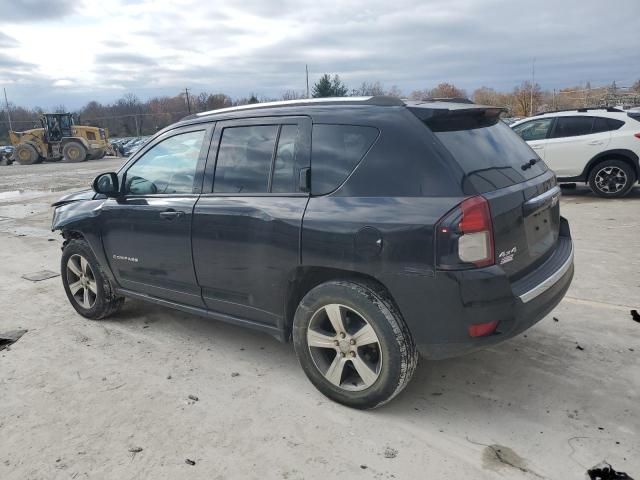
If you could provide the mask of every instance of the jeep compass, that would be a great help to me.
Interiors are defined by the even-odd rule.
[[[353,97],[256,104],[195,114],[157,133],[116,172],[101,174],[94,180],[93,190],[70,195],[56,202],[52,227],[64,236],[61,267],[64,289],[73,308],[84,317],[100,320],[118,312],[126,297],[144,300],[175,309],[264,331],[283,341],[291,341],[304,372],[323,395],[354,408],[373,408],[390,400],[404,388],[414,373],[419,355],[433,359],[449,357],[498,343],[519,334],[546,316],[561,301],[573,277],[573,247],[568,224],[559,211],[560,190],[553,173],[515,132],[499,119],[500,109],[458,101],[405,101],[388,97]]]

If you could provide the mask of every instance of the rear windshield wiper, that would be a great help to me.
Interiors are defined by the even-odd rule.
[[[539,159],[534,158],[532,159],[522,165],[521,168],[522,170],[526,170],[530,168],[536,164],[538,160]]]

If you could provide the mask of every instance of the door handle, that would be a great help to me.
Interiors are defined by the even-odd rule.
[[[160,213],[160,217],[170,221],[181,217],[184,215],[184,212],[171,209],[170,209]]]
[[[531,148],[535,150],[539,150],[543,148],[543,145],[531,145]]]
[[[599,141],[592,141],[587,143],[590,145],[595,145],[593,146],[601,145],[605,142]]]

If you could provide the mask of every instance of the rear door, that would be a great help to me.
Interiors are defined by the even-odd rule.
[[[526,274],[550,254],[557,240],[559,229],[559,201],[560,192],[553,174],[518,135],[502,122],[492,119],[490,115],[471,112],[464,114],[436,117],[431,121],[425,122],[449,151],[462,171],[462,189],[467,195],[481,194],[488,200],[493,222],[496,263],[501,266],[510,277],[517,278]]]
[[[310,158],[310,119],[302,117],[248,119],[218,122],[208,159],[204,192],[195,207],[193,226],[193,248],[196,271],[205,304],[211,310],[260,323],[275,325],[283,318],[284,300],[289,276],[299,264],[300,256],[299,248],[302,218],[309,198],[308,187],[304,181]]]
[[[197,306],[203,306],[193,266],[191,246],[191,230],[192,212],[202,184],[202,175],[212,127],[207,125],[199,125],[170,131],[160,137],[133,163],[120,174],[123,191],[123,196],[106,200],[101,209],[101,222],[103,244],[111,268],[119,284],[126,289],[164,299]]]
[[[607,147],[611,136],[607,126],[603,125],[604,131],[600,128],[601,123],[597,117],[587,116],[562,116],[557,118],[545,148],[546,152],[545,161],[558,177],[573,177],[581,175],[590,159]]]

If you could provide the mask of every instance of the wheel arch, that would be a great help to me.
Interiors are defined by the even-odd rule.
[[[603,161],[615,159],[623,161],[631,166],[636,174],[636,179],[640,178],[640,164],[638,155],[633,151],[626,149],[612,149],[600,153],[593,157],[587,164],[583,173],[583,177],[585,181],[588,181],[591,172],[595,167],[597,165]]]
[[[85,149],[89,152],[89,144],[87,140],[85,138],[81,137],[63,137],[61,140],[61,146],[65,146],[66,144],[74,142],[82,144]]]
[[[43,152],[40,144],[37,142],[30,140],[26,140],[19,142],[21,143],[15,146],[13,155],[15,155],[15,152],[17,148],[21,145],[28,145],[35,149],[36,153],[41,157],[46,157],[46,152]]]
[[[384,284],[374,277],[360,272],[335,268],[315,266],[299,266],[293,271],[289,280],[285,299],[283,323],[281,327],[284,341],[289,342],[291,338],[294,317],[297,308],[301,300],[310,290],[319,285],[326,282],[340,280],[352,281],[369,286],[384,294],[397,306],[389,290]]]

